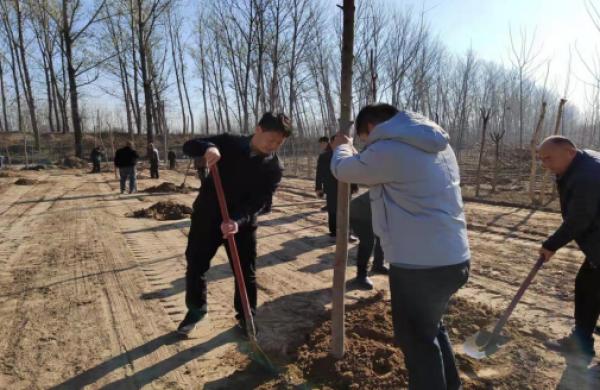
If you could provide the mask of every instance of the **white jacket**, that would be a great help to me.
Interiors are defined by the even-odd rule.
[[[459,264],[470,259],[466,225],[460,186],[459,168],[453,151],[449,144],[447,133],[437,124],[418,114],[410,112],[400,112],[391,119],[376,126],[369,135],[367,148],[355,156],[350,145],[343,145],[335,149],[331,164],[332,173],[340,181],[369,185],[374,231],[380,238],[385,257],[390,263],[411,268],[431,268]]]

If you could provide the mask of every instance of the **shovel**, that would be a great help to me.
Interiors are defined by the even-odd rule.
[[[510,338],[500,334],[502,330],[516,306],[521,299],[537,273],[544,263],[544,259],[541,255],[521,285],[519,289],[500,319],[498,321],[491,332],[487,329],[483,329],[467,339],[463,345],[463,351],[469,356],[476,359],[482,359],[493,354],[510,340]]]
[[[258,345],[256,335],[256,331],[251,310],[239,257],[237,246],[233,235],[229,235],[227,238],[232,260],[235,279],[240,295],[247,333],[253,355],[256,361],[274,373],[278,371],[270,360]],[[228,210],[219,172],[216,164],[210,167],[211,172],[215,186],[218,201],[223,222],[230,221]]]
[[[190,158],[187,169],[186,168],[184,179],[182,183],[179,187],[181,189],[185,188],[185,185],[189,171],[194,160],[192,159],[194,158]]]

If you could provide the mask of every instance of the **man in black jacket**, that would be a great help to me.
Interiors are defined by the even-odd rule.
[[[282,166],[276,154],[287,137],[291,135],[291,123],[285,115],[267,113],[260,119],[253,136],[242,136],[225,134],[186,142],[183,147],[184,154],[196,159],[204,157],[206,166],[218,165],[229,210],[232,221],[223,221],[220,214],[214,184],[211,177],[204,181],[194,205],[186,255],[187,264],[186,277],[186,304],[188,311],[177,332],[187,336],[207,313],[207,288],[205,274],[209,269],[211,260],[228,236],[234,234],[240,257],[241,264],[251,309],[254,315],[257,303],[257,293],[255,275],[257,216],[270,201],[282,178]],[[238,289],[236,285],[234,304],[241,331],[245,331],[244,317]],[[225,247],[231,262],[229,247]]]
[[[92,173],[100,173],[101,171],[101,158],[105,156],[104,155],[100,146],[97,146],[92,149],[90,156],[90,160],[92,161],[93,167],[91,174]]]
[[[331,160],[333,156],[333,151],[329,142],[318,158],[315,185],[315,191],[318,197],[326,196],[326,204],[328,215],[328,220],[329,234],[332,238],[336,237],[336,231],[337,225],[336,221],[337,215],[337,196],[338,182],[331,172],[330,168]],[[358,186],[355,184],[351,184],[352,193],[358,192]],[[349,240],[351,242],[357,242],[356,236],[350,235]],[[336,137],[332,136],[329,141],[331,141]]]
[[[120,178],[120,191],[122,195],[125,192],[127,179],[129,178],[129,193],[133,193],[137,190],[136,173],[136,164],[139,157],[138,153],[133,148],[133,144],[131,141],[127,141],[126,145],[115,152],[114,163],[119,170]]]
[[[562,136],[553,136],[546,139],[539,148],[539,156],[544,167],[556,175],[563,222],[556,232],[541,245],[540,254],[548,262],[558,250],[574,240],[585,255],[586,258],[576,277],[575,286],[575,326],[572,334],[556,342],[547,343],[549,347],[567,353],[576,353],[589,363],[594,355],[594,341],[592,335],[600,314],[600,153],[588,150],[578,150],[572,141]]]

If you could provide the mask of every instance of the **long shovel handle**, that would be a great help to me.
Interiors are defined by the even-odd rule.
[[[240,261],[239,254],[235,240],[234,235],[229,235],[227,239],[230,251],[236,283],[237,283],[242,305],[245,320],[249,338],[254,341],[256,338],[255,328],[251,311]],[[224,222],[230,221],[230,217],[228,211],[226,201],[218,168],[216,164],[213,164],[210,168],[215,187],[222,218]]]
[[[494,341],[498,336],[508,320],[517,305],[523,296],[527,288],[529,287],[535,276],[544,263],[544,257],[540,256],[529,273],[525,279],[522,283],[519,289],[509,305],[501,317],[496,324],[491,335],[488,343]]]
[[[191,165],[193,161],[193,158],[190,157],[190,160],[187,167],[185,174],[184,179],[181,185],[181,188],[184,188]]]

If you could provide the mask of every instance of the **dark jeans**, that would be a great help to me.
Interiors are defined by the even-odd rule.
[[[175,170],[176,168],[176,160],[169,160],[169,169],[171,170]]]
[[[585,349],[593,351],[594,340],[592,336],[600,315],[600,268],[596,267],[586,260],[580,268],[575,281],[575,333],[580,339]]]
[[[152,163],[151,162],[150,167],[151,178],[155,178],[158,179],[159,177],[159,164],[157,163]]]
[[[101,172],[101,168],[100,161],[98,160],[94,160],[92,161],[93,165],[92,173],[97,173]]]
[[[409,390],[434,390],[457,389],[462,387],[452,348],[448,335],[442,321],[442,316],[446,312],[449,300],[456,291],[467,282],[469,273],[469,262],[456,265],[427,269],[406,269],[391,265],[389,276],[392,305],[392,315],[395,339],[405,355],[405,363],[409,373]]]
[[[210,263],[220,246],[227,242],[223,238],[220,229],[220,221],[207,221],[201,217],[192,216],[192,222],[188,238],[188,243],[186,251],[187,268],[186,273],[186,293],[185,300],[187,308],[207,312],[207,282],[205,274],[210,267]],[[239,254],[241,265],[252,313],[256,312],[257,298],[257,292],[255,272],[255,263],[257,254],[256,247],[256,227],[244,227],[235,235],[235,239]],[[243,318],[243,311],[238,287],[236,282],[235,287],[234,307],[237,313],[236,318]],[[231,266],[231,257],[227,243],[225,245]]]
[[[357,276],[367,276],[368,263],[374,249],[374,267],[383,266],[384,256],[379,239],[373,232],[371,221],[351,219],[350,221],[350,225],[354,234],[358,237],[359,241],[356,260],[357,266]]]
[[[337,192],[330,191],[326,193],[326,203],[328,215],[328,220],[329,232],[335,235],[337,226],[336,220],[337,216]]]
[[[129,191],[130,193],[137,190],[136,172],[135,165],[130,167],[119,167],[120,181],[120,188],[121,192],[124,192],[126,188],[126,182],[129,178]]]

